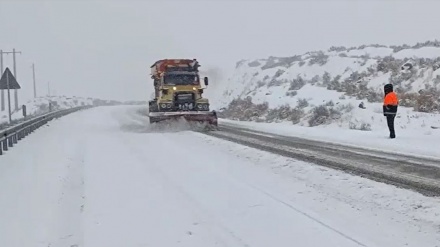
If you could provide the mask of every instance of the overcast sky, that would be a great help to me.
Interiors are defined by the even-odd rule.
[[[0,49],[9,50],[15,48],[23,53],[17,56],[17,77],[23,88],[20,92],[20,103],[32,97],[32,75],[31,64],[35,61],[39,96],[47,93],[47,82],[51,81],[52,89],[58,94],[97,97],[109,99],[122,99],[148,100],[152,91],[149,66],[156,60],[166,58],[197,58],[204,69],[222,69],[222,78],[211,78],[211,84],[227,79],[229,69],[239,60],[245,58],[263,58],[269,56],[289,56],[313,50],[326,49],[333,45],[355,46],[374,43],[389,45],[406,43],[411,44],[440,38],[439,20],[440,1],[374,1],[370,0],[324,1],[244,1],[219,0],[195,1],[135,1],[131,0],[109,1],[44,1],[0,0]],[[5,57],[6,65],[12,67],[12,55]]]

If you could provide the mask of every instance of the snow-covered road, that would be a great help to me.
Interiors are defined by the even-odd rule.
[[[232,246],[266,247],[271,246],[388,246],[440,246],[440,200],[328,169],[249,148],[190,131],[154,132],[148,125],[146,119],[139,115],[136,107],[103,107],[72,114],[52,122],[25,139],[0,159],[0,246],[69,246],[87,247],[140,246]]]

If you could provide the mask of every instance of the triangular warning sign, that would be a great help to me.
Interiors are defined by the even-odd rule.
[[[0,89],[4,90],[7,89],[8,89],[8,81],[9,83],[9,89],[19,89],[21,88],[16,79],[8,68],[6,68],[6,69],[2,76],[0,80]]]

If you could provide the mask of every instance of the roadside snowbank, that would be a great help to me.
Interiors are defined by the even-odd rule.
[[[236,121],[224,119],[219,120],[219,124],[230,124],[270,133],[288,136],[292,136],[321,141],[336,143],[378,150],[387,151],[394,153],[401,153],[431,157],[440,158],[439,145],[440,129],[431,129],[428,124],[422,125],[427,121],[439,123],[439,116],[433,119],[412,118],[408,121],[414,121],[417,128],[409,127],[402,121],[407,121],[407,115],[396,119],[396,139],[388,139],[389,133],[384,117],[375,122],[371,131],[363,131],[345,128],[341,128],[335,124],[326,126],[312,127],[308,127],[293,125],[290,123],[260,123],[240,121]]]
[[[33,116],[44,114],[49,112],[50,108],[49,107],[49,103],[53,104],[52,105],[52,110],[60,110],[89,105],[93,105],[93,99],[89,98],[73,97],[57,96],[52,97],[41,97],[27,101],[24,105],[26,106],[26,113],[28,117]],[[20,106],[18,111],[12,111],[12,120],[18,120],[23,119],[22,105]],[[9,121],[8,116],[8,110],[0,113],[0,124],[6,123]]]

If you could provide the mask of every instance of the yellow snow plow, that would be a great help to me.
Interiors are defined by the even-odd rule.
[[[155,94],[154,99],[149,101],[149,114],[150,124],[176,121],[183,120],[189,123],[200,123],[206,126],[217,128],[218,126],[216,111],[210,111],[209,99],[202,97],[203,90],[198,68],[200,66],[196,59],[166,59],[155,62],[151,67],[151,77],[154,82]],[[206,76],[203,81],[206,87],[208,84],[208,79]]]

